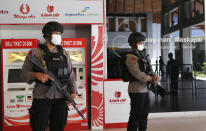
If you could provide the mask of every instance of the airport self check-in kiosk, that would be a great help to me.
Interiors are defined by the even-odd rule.
[[[87,86],[87,75],[86,48],[86,38],[65,38],[63,39],[62,40],[62,47],[67,51],[70,56],[70,58],[72,61],[73,70],[74,70],[76,76],[78,92],[75,102],[77,103],[77,107],[82,113],[85,117],[86,118],[84,121],[71,105],[69,105],[70,110],[68,113],[67,126],[66,124],[65,130],[70,129],[88,129],[88,105]]]
[[[10,131],[14,130],[23,129],[29,128],[29,117],[28,110],[31,106],[32,102],[32,90],[34,85],[29,85],[23,81],[20,77],[21,69],[28,51],[32,48],[36,48],[37,46],[38,40],[36,39],[2,39],[1,41],[1,45],[2,73],[2,101],[3,109],[2,107],[3,120],[2,118],[3,124],[3,130],[6,131]]]
[[[34,83],[30,85],[24,82],[20,77],[21,69],[27,54],[31,48],[36,48],[37,46],[38,40],[34,39],[2,39],[1,42],[1,47],[2,53],[1,57],[2,61],[2,101],[3,109],[2,107],[3,121],[3,131],[24,130],[31,130],[29,123],[29,117],[28,110],[31,106],[32,102],[32,91],[34,87]],[[65,130],[76,129],[88,129],[88,120],[87,83],[86,75],[87,71],[86,60],[86,38],[67,38],[62,40],[62,46],[68,53],[72,62],[73,69],[76,75],[78,92],[75,102],[77,103],[77,107],[82,113],[86,119],[83,120],[73,107],[69,104],[69,113]]]

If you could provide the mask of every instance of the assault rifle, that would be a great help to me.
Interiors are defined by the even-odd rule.
[[[151,83],[151,82],[147,84],[148,89],[150,89],[157,97],[158,93],[161,97],[165,97],[163,96],[167,93],[166,92],[160,85],[154,85],[154,83]],[[151,76],[155,76],[155,72],[154,72],[152,67],[150,58],[148,54],[146,55],[144,55],[141,51],[140,54],[145,60],[146,62],[146,70],[147,74]]]
[[[48,98],[49,98],[50,95],[51,97],[51,93],[55,91],[56,90],[57,90],[65,96],[66,100],[70,102],[71,104],[76,110],[83,119],[85,119],[85,118],[82,114],[77,108],[76,106],[76,102],[72,99],[71,95],[68,93],[66,85],[64,85],[57,79],[53,73],[48,71],[49,70],[45,70],[42,64],[36,56],[30,56],[30,61],[35,65],[40,68],[43,72],[47,74],[54,80],[52,80],[53,84],[52,82],[53,85],[49,88],[52,88],[46,93],[45,97]]]
[[[144,58],[146,65],[146,69],[147,75],[154,76],[155,76],[155,74],[151,65],[151,60],[148,54],[147,55],[142,53],[143,52],[139,52],[142,57]],[[155,83],[150,83],[152,82],[148,83],[148,85],[147,85],[149,89],[153,90],[157,89],[154,87],[157,87],[153,84]]]

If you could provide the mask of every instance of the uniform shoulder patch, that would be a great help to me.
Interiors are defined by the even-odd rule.
[[[30,50],[27,55],[27,56],[31,56],[32,54],[32,50]]]
[[[136,64],[137,61],[136,58],[132,57],[131,59],[134,65],[135,64]]]

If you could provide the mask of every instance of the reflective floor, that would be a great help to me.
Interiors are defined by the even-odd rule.
[[[206,110],[206,81],[202,80],[183,80],[179,79],[179,84],[178,82],[179,88],[178,93],[177,95],[169,94],[164,97],[159,97],[161,96],[155,97],[155,95],[151,92],[150,91],[150,96],[151,112],[169,112],[188,111],[199,111]],[[164,89],[169,92],[169,84],[165,81],[167,80],[164,80],[160,83]]]
[[[199,118],[193,117],[194,118],[189,118],[167,119],[153,119],[149,120],[148,125],[148,130],[146,131],[206,131],[206,118],[200,117]],[[96,130],[94,131],[126,131],[126,128],[120,128],[116,129],[112,129]]]
[[[200,111],[206,111],[206,81],[202,80],[185,80],[179,79],[178,87],[179,86],[178,94],[174,95],[173,94],[169,94],[163,97],[157,96],[159,97],[155,97],[155,96],[150,90],[150,101],[151,111],[152,113],[161,112],[169,112]],[[146,131],[206,131],[206,117],[204,117],[200,115],[201,116],[195,117],[189,117],[169,118],[153,118],[148,120],[148,130]],[[169,86],[168,82],[164,79],[160,82],[160,84],[165,90],[169,92]],[[116,129],[112,129],[96,130],[99,131],[126,131],[126,128],[120,128]]]

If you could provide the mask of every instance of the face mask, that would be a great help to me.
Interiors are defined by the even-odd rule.
[[[144,49],[144,45],[143,44],[139,44],[141,45],[138,45],[138,50],[141,51]]]
[[[53,34],[52,37],[51,42],[55,45],[60,45],[62,40],[61,35],[55,34]]]

